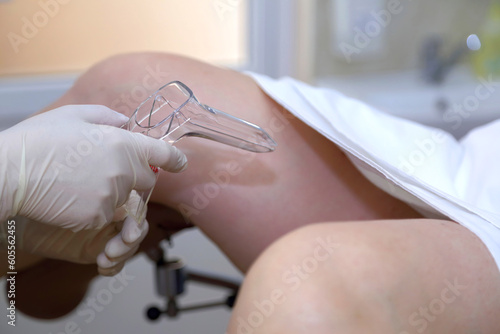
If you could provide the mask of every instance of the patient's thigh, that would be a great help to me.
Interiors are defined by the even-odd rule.
[[[319,333],[354,333],[389,334],[446,333],[467,334],[472,333],[495,334],[500,332],[498,317],[500,310],[500,276],[498,268],[483,243],[466,228],[453,222],[421,219],[317,224],[299,229],[278,240],[265,250],[250,269],[240,290],[237,303],[233,313],[228,333]]]
[[[278,148],[274,153],[255,154],[198,138],[183,139],[176,145],[187,153],[189,164],[188,170],[180,174],[162,173],[151,200],[175,208],[212,238],[241,269],[245,270],[260,252],[271,242],[288,231],[306,224],[323,221],[356,220],[417,217],[416,213],[403,203],[385,194],[362,177],[339,149],[335,145],[291,115],[261,91],[252,79],[242,74],[185,58],[164,54],[137,54],[113,57],[93,67],[78,80],[73,88],[55,104],[102,104],[129,115],[142,100],[157,87],[174,80],[179,80],[189,85],[201,102],[259,125],[267,130],[278,143]]]

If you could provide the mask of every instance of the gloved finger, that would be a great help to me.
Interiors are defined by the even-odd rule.
[[[149,227],[146,221],[136,230],[130,226],[133,224],[137,224],[131,217],[127,217],[123,225],[122,231],[107,242],[104,252],[107,257],[111,259],[118,258],[127,253],[132,249],[139,245],[142,240],[146,237]],[[124,234],[130,234],[126,238],[134,241],[129,243],[124,238]],[[133,229],[133,232],[128,231]]]
[[[98,271],[100,275],[105,276],[113,276],[119,273],[123,268],[125,264],[125,261],[123,261],[112,267],[108,268],[104,268],[98,267]]]
[[[106,269],[113,267],[119,263],[119,261],[113,261],[108,258],[103,251],[97,256],[96,260],[96,264],[97,264],[99,268]]]
[[[110,258],[103,252],[102,252],[97,256],[96,261],[97,265],[102,268],[110,268],[122,262],[124,262],[131,258],[138,250],[140,246],[141,245],[136,245],[136,246],[132,248],[127,252],[118,257],[114,258]]]
[[[137,251],[142,241],[146,237],[149,230],[149,223],[145,220],[140,227],[132,217],[127,217],[123,223],[123,227],[120,234],[122,239],[120,241],[116,241],[109,246],[109,249],[105,249],[104,253],[110,262],[118,262],[123,261],[133,256]]]
[[[133,244],[140,243],[144,239],[147,234],[149,230],[149,225],[146,219],[141,223],[143,224],[138,224],[132,216],[127,216],[123,223],[121,233],[123,241],[127,244]]]
[[[138,144],[141,150],[145,153],[148,163],[153,166],[162,168],[163,170],[171,172],[180,172],[187,168],[187,158],[184,153],[177,148],[161,140],[153,138],[137,133],[133,133]]]
[[[105,247],[104,252],[102,252],[108,261],[116,261],[115,259],[121,258],[128,253],[138,245],[134,244],[130,245],[125,243],[122,238],[121,234],[118,234],[110,240],[107,243]],[[107,266],[104,261],[104,259],[102,259],[102,266]],[[101,265],[101,263],[97,264]]]
[[[148,193],[139,194],[136,190],[132,190],[130,193],[126,202],[122,207],[124,208],[127,214],[127,216],[122,220],[125,221],[127,217],[132,219],[138,219],[138,217],[144,217],[147,210],[147,205],[145,202],[144,204],[145,198],[143,200],[143,195]],[[129,229],[134,226],[127,225]],[[137,225],[139,223],[134,223]]]
[[[127,122],[129,118],[124,115],[113,110],[105,106],[101,105],[73,105],[64,107],[70,108],[71,112],[75,113],[79,118],[89,123],[103,125],[108,125],[116,127],[120,127]]]
[[[115,225],[117,229],[117,231],[121,231],[123,225],[123,221],[127,218],[127,210],[126,206],[123,205],[115,209],[114,215],[112,220],[113,222],[117,222],[117,224]],[[118,223],[119,221],[120,223],[119,225]]]

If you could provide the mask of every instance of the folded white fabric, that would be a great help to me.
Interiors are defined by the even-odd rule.
[[[426,126],[381,112],[359,101],[347,97],[334,90],[314,87],[290,78],[275,80],[265,76],[248,72],[267,94],[301,120],[335,143],[346,152],[359,170],[372,182],[392,195],[408,203],[428,217],[448,217],[468,228],[482,240],[491,252],[500,270],[500,190],[500,149],[490,145],[500,139],[500,120],[474,130],[458,142],[452,135],[442,130]]]

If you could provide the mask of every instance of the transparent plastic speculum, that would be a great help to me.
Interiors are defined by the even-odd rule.
[[[199,102],[190,89],[184,84],[178,81],[174,81],[163,86],[143,102],[139,106],[123,128],[155,138],[164,140],[172,144],[185,137],[201,137],[246,150],[259,153],[274,151],[277,145],[275,141],[259,126],[225,113]],[[153,188],[139,194],[142,200],[136,207],[127,208],[128,212],[140,223],[144,220],[147,208],[147,203],[152,192]]]

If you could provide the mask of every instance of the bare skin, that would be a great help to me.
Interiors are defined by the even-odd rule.
[[[139,101],[126,109],[124,100],[132,100],[131,92],[143,90],[145,80],[148,76],[147,68],[158,68],[164,78],[157,86],[173,80],[180,80],[191,88],[201,102],[259,125],[269,131],[278,144],[278,149],[270,154],[255,154],[205,140],[194,138],[183,139],[176,145],[187,154],[189,166],[187,171],[178,175],[167,173],[161,175],[152,197],[153,201],[181,211],[216,243],[242,271],[246,271],[255,258],[275,239],[300,226],[321,221],[335,221],[404,218],[420,217],[417,213],[406,205],[383,192],[364,179],[336,146],[287,112],[261,91],[253,80],[235,71],[223,69],[185,58],[162,54],[116,56],[95,66],[80,78],[72,89],[48,109],[67,104],[102,104],[130,115]]]
[[[302,263],[304,256],[314,250],[316,237],[335,236],[341,246],[303,283],[296,293],[290,294],[253,333],[302,333],[306,329],[318,333],[412,333],[418,328],[408,323],[408,316],[438,296],[446,279],[468,285],[463,298],[453,304],[435,321],[428,321],[435,333],[470,333],[470,327],[456,325],[455,317],[465,315],[480,333],[498,333],[499,329],[495,316],[500,311],[498,286],[500,282],[498,269],[481,241],[459,225],[449,221],[407,220],[421,217],[405,204],[389,196],[364,179],[335,145],[292,116],[261,91],[251,79],[239,73],[180,57],[162,54],[143,54],[114,57],[94,66],[76,82],[75,86],[47,110],[66,104],[101,104],[130,115],[137,104],[155,89],[169,81],[179,80],[188,85],[202,102],[259,125],[268,130],[280,146],[272,154],[254,154],[201,139],[184,139],[176,145],[188,155],[189,169],[178,175],[162,173],[152,199],[156,203],[178,210],[215,242],[244,273],[251,267],[229,327],[231,333],[239,333],[239,317],[246,318],[253,310],[255,300],[269,298],[270,290],[289,288],[282,274],[293,264]],[[159,69],[154,77],[151,69]]]
[[[486,248],[479,239],[462,226],[446,221],[420,219],[416,220],[387,220],[360,222],[339,222],[311,225],[297,230],[278,240],[261,255],[247,274],[229,325],[228,333],[295,333],[371,333],[375,334],[452,333],[499,333],[500,323],[497,318],[500,310],[500,275],[497,267]]]

